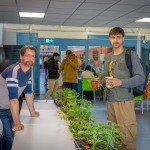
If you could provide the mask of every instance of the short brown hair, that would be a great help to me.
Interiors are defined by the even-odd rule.
[[[23,56],[25,55],[27,49],[33,50],[35,53],[35,58],[37,55],[37,51],[35,47],[33,46],[26,45],[24,46],[20,49],[20,55]]]
[[[121,34],[124,38],[125,34],[124,30],[120,27],[115,27],[111,29],[109,33],[109,37],[112,35],[114,35]]]

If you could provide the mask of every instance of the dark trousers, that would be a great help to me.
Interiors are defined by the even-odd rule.
[[[10,109],[0,109],[0,118],[3,124],[3,136],[1,141],[0,142],[0,150],[11,150],[14,138],[14,132],[12,131],[13,123],[12,115],[11,114]]]
[[[62,88],[68,88],[72,90],[73,89],[78,93],[77,83],[75,83],[63,82],[63,84]]]
[[[14,138],[14,132],[12,131],[13,123],[12,115],[11,114],[10,109],[0,109],[0,118],[3,124],[3,131],[2,140],[0,142],[0,150],[11,150]],[[23,99],[24,101],[25,97],[24,91],[20,96],[18,100],[19,102],[19,113],[20,113],[22,105]]]
[[[94,99],[93,95],[93,91],[83,91],[83,98],[89,100],[93,100]],[[82,96],[82,91],[81,94]]]

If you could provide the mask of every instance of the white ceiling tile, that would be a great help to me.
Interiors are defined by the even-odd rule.
[[[0,23],[4,23],[13,24],[20,24],[20,20],[0,20]]]
[[[116,19],[118,17],[108,16],[98,15],[100,16],[97,16],[91,20],[97,20],[102,21],[106,20],[107,21]]]
[[[104,4],[90,3],[83,3],[80,7],[79,9],[89,9],[100,10],[104,10],[111,6],[113,4]]]
[[[95,16],[85,15],[73,15],[69,18],[74,19],[91,19]]]
[[[64,23],[65,20],[63,19],[55,19],[57,20],[49,19],[45,19],[44,18],[43,23],[47,23],[45,24],[49,23],[53,22],[51,23],[56,23],[60,24]]]
[[[110,21],[104,20],[105,21],[97,20],[91,20],[85,24],[93,24],[91,23],[96,24],[105,24],[109,22]]]
[[[9,5],[10,6],[1,6],[0,4],[0,12],[17,12],[17,7],[13,7]]]
[[[85,0],[59,0],[56,1],[62,2],[83,2]],[[51,0],[51,1],[55,1],[57,0]]]
[[[63,18],[67,19],[69,16],[70,15],[57,14],[46,14],[44,18],[50,18],[54,20],[57,19],[62,19],[60,18],[64,19]]]
[[[54,19],[56,20],[49,18],[44,18],[43,23],[46,22],[44,23],[49,22],[62,23],[64,23],[66,19]]]
[[[69,9],[73,8],[73,9],[78,7],[81,3],[77,2],[61,2],[55,1],[51,1],[50,6],[48,7],[57,8],[71,8]]]
[[[113,6],[108,9],[108,10],[117,11],[115,10],[120,11],[128,11],[126,12],[132,11],[140,7],[141,6],[135,5],[119,5],[117,4]]]
[[[148,24],[141,26],[145,28],[150,28],[150,23]]]
[[[20,7],[18,8],[20,12],[32,12],[45,13],[46,12],[46,8],[43,7],[39,8],[32,7],[28,6],[30,7]]]
[[[71,14],[76,10],[74,9],[67,9],[53,8],[48,8],[47,13],[48,14],[55,14],[53,13],[58,14]]]
[[[21,24],[41,24],[43,19],[41,18],[20,18]]]
[[[138,19],[139,17],[139,19],[142,18],[146,17],[150,17],[150,14],[148,13],[137,12],[133,12],[131,13],[130,13],[126,15],[123,16],[125,17],[134,18]]]
[[[45,18],[42,20],[30,18],[20,18],[22,23],[42,24],[59,25],[83,26],[106,26],[104,27],[118,25],[134,27],[139,27],[141,26],[149,28],[149,24],[139,24],[135,22],[138,19],[140,19],[144,17],[150,17],[150,0],[0,0],[0,18],[1,18],[0,22],[17,23],[19,23],[19,12],[17,12],[17,6],[18,6],[19,11],[35,12],[44,13],[46,12]],[[16,4],[17,1],[17,5]]]
[[[88,9],[86,10],[81,10],[79,9],[73,14],[78,15],[97,15],[103,11],[95,10],[91,10],[93,9],[89,10]]]
[[[118,0],[87,0],[84,2],[95,3],[102,3],[109,4],[107,3],[112,4],[118,2]]]
[[[135,11],[140,12],[146,12],[150,13],[150,5],[146,5],[148,6],[145,6]]]
[[[62,25],[62,23],[49,21],[48,22],[44,22],[41,24],[46,25]]]
[[[139,5],[144,5],[150,3],[150,1],[148,0],[121,0],[121,1],[117,3],[119,4],[123,4],[132,5],[136,5],[134,4]]]
[[[1,0],[0,3],[0,5],[3,5],[14,6],[12,7],[16,6],[15,0]]]
[[[108,16],[115,17],[119,17],[128,13],[124,11],[119,12],[121,11],[104,11],[104,12],[99,15],[106,16],[110,17]]]
[[[137,20],[135,18],[131,18],[124,16],[116,19],[114,20],[118,21],[124,21],[131,22],[135,22]]]
[[[16,23],[20,23],[19,20],[20,22],[19,17],[0,17],[0,22],[3,23],[1,22],[7,23],[11,23],[12,22],[13,23],[18,22]]]
[[[87,22],[89,20],[85,19],[69,19],[64,23],[82,23],[82,24]]]
[[[148,23],[140,22],[135,22],[125,25],[125,27],[129,27],[136,28],[142,27],[146,25],[148,25]]]
[[[63,24],[63,25],[70,26],[82,26],[82,23],[79,23],[75,22],[77,23],[68,22]]]
[[[13,17],[14,16],[19,17],[19,13],[17,11],[15,12],[0,12],[0,16],[5,17]]]
[[[45,1],[33,0],[20,0],[22,1],[18,0],[18,7],[31,7],[29,6],[38,7],[47,7],[49,3],[49,1]]]
[[[130,22],[122,21],[112,21],[106,24],[107,25],[111,25],[109,24],[114,25],[112,24],[117,25],[119,26],[120,25],[125,25],[129,23]]]

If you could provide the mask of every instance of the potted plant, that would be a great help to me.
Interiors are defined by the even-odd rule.
[[[91,102],[86,100],[78,99],[77,93],[73,90],[67,89],[60,89],[62,90],[56,92],[55,97],[58,101],[64,107],[60,107],[58,112],[61,117],[68,121],[68,123],[69,129],[73,136],[75,140],[76,146],[77,144],[80,149],[86,150],[84,149],[93,150],[116,150],[120,148],[121,144],[120,138],[122,135],[118,127],[118,125],[113,123],[109,122],[107,126],[106,124],[100,122],[96,122],[92,117],[92,109],[93,107]]]
[[[94,78],[90,80],[91,85],[92,89],[96,90],[97,88],[98,90],[99,85],[98,87],[99,83],[98,80],[97,80]]]

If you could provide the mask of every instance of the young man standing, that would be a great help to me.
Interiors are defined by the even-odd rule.
[[[18,99],[20,96],[22,92],[24,92],[27,105],[29,109],[31,117],[38,117],[40,112],[36,112],[34,106],[33,101],[34,103],[34,98],[31,87],[31,67],[33,66],[37,52],[35,48],[32,46],[25,46],[21,48],[20,53],[20,62],[15,64],[13,64],[8,67],[1,73],[0,78],[0,119],[2,120],[3,126],[3,137],[1,141],[0,142],[0,149],[3,150],[11,150],[13,142],[14,137],[14,133],[15,131],[19,131],[24,129],[24,127],[20,120],[19,113],[19,104]]]
[[[63,88],[68,88],[76,90],[77,93],[78,91],[77,87],[78,79],[78,61],[75,55],[71,53],[73,52],[71,50],[67,50],[66,52],[66,56],[63,60],[60,66],[60,73],[63,69],[64,70],[63,81]]]
[[[137,127],[135,112],[134,107],[133,93],[129,89],[137,86],[144,83],[145,81],[145,76],[139,59],[137,55],[133,50],[131,53],[133,72],[134,76],[130,78],[130,73],[126,65],[125,56],[125,51],[126,51],[123,45],[124,39],[124,30],[119,27],[115,27],[110,30],[109,35],[110,41],[113,47],[113,52],[109,53],[105,56],[104,67],[105,73],[105,77],[112,77],[106,80],[106,84],[110,86],[109,90],[106,97],[107,103],[108,116],[108,120],[116,123],[120,125],[120,130],[125,136],[121,138],[121,140],[123,144],[121,150],[136,150]]]
[[[49,59],[48,64],[48,81],[49,89],[44,96],[44,99],[48,99],[48,97],[56,91],[58,87],[59,70],[58,61],[60,55],[57,53],[53,53],[53,56]]]

